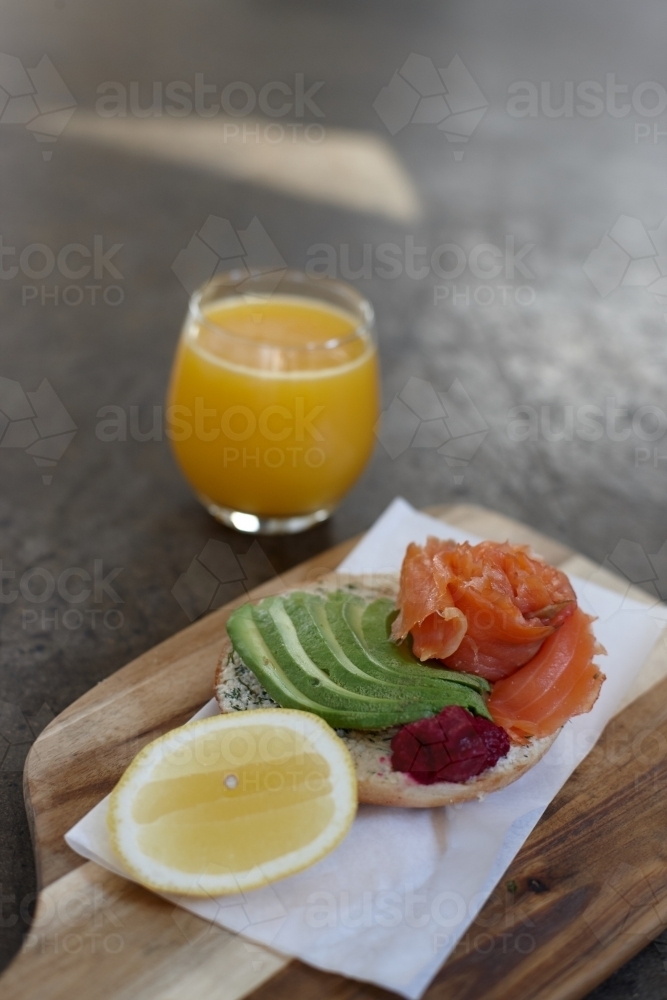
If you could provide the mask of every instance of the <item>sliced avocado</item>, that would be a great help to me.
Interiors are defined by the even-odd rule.
[[[249,669],[253,671],[273,699],[283,707],[310,711],[318,715],[335,728],[377,729],[388,728],[404,721],[414,721],[434,713],[429,706],[410,704],[403,706],[377,700],[371,709],[369,700],[364,699],[357,704],[365,706],[366,710],[350,708],[344,709],[324,705],[310,697],[293,684],[282,669],[284,661],[282,654],[279,661],[265,641],[256,619],[257,609],[247,604],[233,612],[226,626],[235,650]]]
[[[252,614],[261,636],[285,674],[300,691],[319,704],[334,708],[367,711],[369,699],[365,696],[348,691],[337,683],[311,659],[304,647],[294,624],[287,612],[284,601],[279,598],[268,598],[253,608]]]
[[[266,599],[253,608],[253,617],[266,644],[291,682],[311,700],[325,707],[365,713],[390,711],[394,713],[405,711],[410,704],[422,716],[432,714],[432,701],[417,697],[410,688],[390,692],[385,698],[385,693],[376,687],[375,692],[362,694],[350,689],[349,684],[335,682],[306,652],[302,640],[307,641],[298,631],[288,612],[284,598],[275,597]]]
[[[326,613],[332,630],[347,656],[368,674],[381,681],[405,688],[406,683],[416,691],[440,692],[443,682],[463,684],[481,692],[489,690],[489,685],[485,680],[438,668],[422,665],[409,651],[406,645],[397,647],[390,638],[391,623],[394,613],[391,602],[385,601],[390,613],[382,613],[378,626],[369,629],[373,642],[362,630],[362,616],[370,604],[357,596],[336,592],[334,600],[326,601]]]
[[[385,694],[374,678],[357,667],[337,642],[328,622],[323,599],[311,594],[297,593],[288,596],[285,600],[285,609],[293,623],[301,644],[311,660],[338,685],[359,695],[373,698],[389,696],[394,698],[402,693],[397,690],[389,688]]]
[[[313,700],[307,707],[308,699],[289,680],[264,640],[257,626],[251,605],[246,604],[234,611],[227,622],[227,630],[234,649],[241,659],[261,680],[269,695],[282,706],[294,708],[308,707],[313,710],[319,707]]]
[[[245,605],[233,612],[227,623],[227,630],[235,650],[247,667],[253,671],[273,700],[283,707],[314,712],[335,728],[347,728],[370,729],[378,728],[369,717],[368,713],[344,711],[327,708],[310,699],[295,687],[284,674],[280,665],[265,642],[257,626],[251,605]],[[396,724],[395,713],[387,713],[380,728],[387,728]]]
[[[490,719],[481,691],[489,686],[479,678],[420,665],[407,649],[399,650],[390,640],[391,601],[367,601],[343,591],[323,597],[299,592],[280,597],[267,598],[256,605],[245,605],[231,614],[227,627],[234,649],[279,705],[315,712],[332,725],[343,728],[380,729],[430,716],[448,705],[459,705]]]

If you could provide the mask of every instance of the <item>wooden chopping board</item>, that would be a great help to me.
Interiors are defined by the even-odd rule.
[[[8,1000],[84,997],[90,1000],[176,1000],[182,998],[277,1000],[345,1000],[390,997],[384,990],[310,968],[206,922],[70,852],[62,835],[112,788],[141,746],[191,717],[210,697],[224,622],[237,602],[215,611],[145,654],[99,684],[54,720],[35,742],[26,764],[24,784],[41,888],[34,925],[21,952],[0,980],[2,996]],[[425,995],[431,1000],[573,1000],[584,996],[667,925],[667,651],[661,639],[622,710],[608,726],[601,740],[555,799],[479,915]],[[483,538],[530,543],[550,563],[624,593],[628,583],[526,526],[480,508],[459,505],[428,511]],[[316,577],[336,567],[354,544],[352,539],[253,591],[255,597]],[[648,601],[647,594],[633,589],[632,596]]]

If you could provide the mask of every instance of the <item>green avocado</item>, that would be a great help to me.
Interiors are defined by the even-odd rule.
[[[335,727],[378,730],[432,716],[448,705],[460,705],[475,713],[491,719],[483,697],[490,687],[483,679],[422,664],[414,657],[405,643],[397,645],[391,641],[390,628],[395,613],[391,601],[384,599],[368,601],[347,591],[339,591],[323,596],[300,592],[265,599],[255,605],[246,604],[232,613],[226,626],[235,651],[279,706],[314,712]]]
[[[321,717],[335,728],[369,729],[388,728],[398,723],[395,706],[390,705],[388,711],[378,711],[378,706],[358,702],[345,708],[322,704],[311,684],[311,695],[306,692],[307,684],[294,685],[283,669],[285,661],[282,656],[279,661],[265,641],[257,623],[256,608],[246,605],[234,612],[228,621],[227,628],[234,648],[247,667],[253,671],[273,700],[283,707],[313,712]],[[416,708],[408,714],[410,722],[432,713],[423,708]]]

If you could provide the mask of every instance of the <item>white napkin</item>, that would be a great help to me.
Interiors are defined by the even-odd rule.
[[[582,608],[598,616],[594,632],[609,654],[601,660],[607,679],[592,713],[572,719],[565,727],[546,756],[514,784],[481,800],[445,809],[413,810],[362,806],[347,838],[334,852],[305,872],[244,895],[205,900],[168,896],[174,903],[224,927],[319,968],[377,984],[412,999],[421,995],[477,914],[554,796],[592,747],[620,703],[660,634],[654,609],[583,580],[571,578]],[[404,501],[396,499],[340,567],[354,573],[398,570],[409,541],[423,542],[428,534],[459,540],[479,541],[473,535],[417,512]],[[106,798],[69,831],[65,840],[76,852],[128,878],[110,847],[106,826]],[[213,700],[196,717],[214,714],[218,710]],[[520,945],[529,951],[528,939]]]

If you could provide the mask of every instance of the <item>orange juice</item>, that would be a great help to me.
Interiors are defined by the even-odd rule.
[[[218,515],[217,508],[269,518],[286,518],[330,511],[361,473],[372,451],[378,410],[376,349],[369,329],[360,329],[359,318],[329,301],[296,295],[278,294],[267,296],[234,295],[202,305],[199,316],[189,315],[177,353],[168,397],[168,433],[181,469],[209,510]]]

